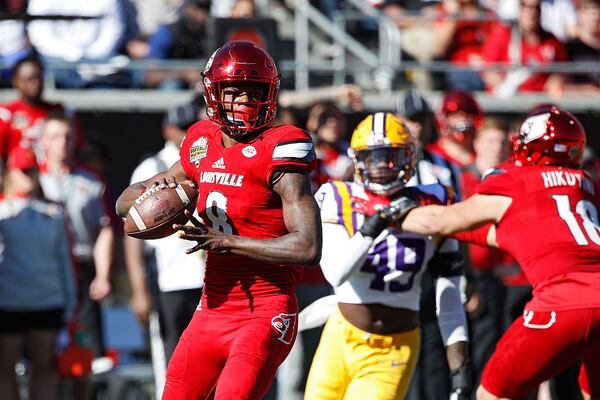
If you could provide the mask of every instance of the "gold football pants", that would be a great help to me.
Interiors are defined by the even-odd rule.
[[[337,307],[326,324],[309,373],[305,395],[305,400],[396,400],[403,399],[406,393],[418,359],[420,344],[419,328],[409,331],[391,335],[381,335],[368,333],[353,326],[345,320]]]

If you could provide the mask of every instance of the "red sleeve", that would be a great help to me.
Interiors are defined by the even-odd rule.
[[[510,27],[498,24],[489,34],[481,50],[482,59],[487,63],[508,62],[509,60],[508,48],[511,34]]]
[[[492,224],[488,224],[473,230],[461,232],[451,235],[454,238],[458,240],[487,247],[488,246],[487,241],[487,236]]]
[[[497,195],[510,197],[514,197],[515,193],[517,179],[514,174],[512,174],[501,166],[498,166],[485,173],[480,184],[475,188],[475,193],[486,195]]]
[[[311,171],[315,169],[316,165],[316,158],[314,144],[309,134],[305,131],[299,128],[291,126],[283,126],[276,129],[283,129],[283,132],[277,132],[278,137],[273,149],[273,153],[265,174],[265,181],[270,183],[272,174],[276,171]]]

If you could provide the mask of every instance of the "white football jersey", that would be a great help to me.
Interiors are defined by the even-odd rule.
[[[375,240],[370,248],[365,262],[356,273],[339,286],[334,288],[338,302],[359,304],[378,303],[393,307],[419,311],[420,284],[422,273],[438,248],[438,244],[433,238],[404,232],[391,227],[382,232]],[[373,194],[369,196],[362,186],[352,182],[331,181],[321,186],[315,196],[320,207],[322,224],[335,224],[339,229],[324,229],[323,251],[334,251],[342,243],[349,240],[361,226],[365,218],[364,212],[359,205],[363,201],[373,203]],[[407,189],[414,191],[425,197],[435,197],[439,203],[445,204],[453,195],[447,187],[437,184],[415,186]],[[456,252],[459,246],[454,239],[445,239],[439,252]],[[336,265],[322,265],[322,269],[336,268]]]

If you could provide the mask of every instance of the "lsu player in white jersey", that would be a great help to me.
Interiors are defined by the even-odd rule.
[[[305,392],[305,400],[381,400],[404,399],[418,358],[420,346],[418,319],[421,276],[425,268],[435,265],[437,310],[440,331],[447,350],[447,358],[451,372],[452,393],[449,399],[469,399],[471,387],[466,344],[468,339],[465,314],[458,288],[463,269],[457,260],[458,244],[453,238],[440,242],[433,238],[402,232],[396,227],[406,213],[419,204],[398,195],[408,190],[422,203],[446,204],[453,198],[452,190],[438,184],[405,187],[415,168],[415,145],[407,127],[390,113],[376,113],[368,116],[356,127],[351,139],[351,150],[356,172],[354,182],[331,181],[323,185],[315,195],[320,208],[323,227],[323,251],[321,266],[325,276],[334,288],[337,305],[327,321],[311,367]]]

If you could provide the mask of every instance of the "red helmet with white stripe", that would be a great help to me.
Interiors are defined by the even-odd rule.
[[[584,128],[574,115],[555,106],[537,107],[534,112],[528,116],[522,125],[519,134],[512,139],[512,160],[519,165],[552,165],[572,167],[579,167],[582,161],[583,153],[586,143],[586,134]]]
[[[461,144],[470,146],[476,132],[481,126],[483,115],[482,111],[477,101],[470,92],[461,90],[452,90],[447,92],[443,99],[440,109],[435,116],[440,136],[449,138]]]
[[[215,51],[210,58],[202,74],[208,115],[211,120],[226,128],[231,136],[243,136],[266,126],[274,120],[276,109],[276,100],[280,82],[278,73],[275,63],[269,54],[252,42],[246,41],[230,41]],[[246,101],[236,101],[235,96],[231,99],[227,99],[222,90],[227,87],[236,87],[236,85],[247,88],[254,88],[261,95],[254,98],[249,95]]]

